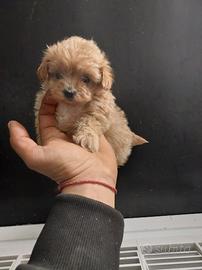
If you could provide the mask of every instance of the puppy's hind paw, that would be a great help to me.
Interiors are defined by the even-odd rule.
[[[96,134],[89,133],[85,134],[77,134],[73,135],[73,141],[77,144],[91,152],[98,152],[99,148],[99,136]]]

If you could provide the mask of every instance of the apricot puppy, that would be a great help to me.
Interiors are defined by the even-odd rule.
[[[104,52],[100,50],[93,40],[87,40],[81,37],[73,36],[55,44],[47,48],[43,57],[42,62],[37,71],[38,76],[41,81],[41,90],[36,94],[35,109],[35,121],[39,144],[40,140],[38,129],[38,112],[40,108],[42,99],[46,92],[50,91],[51,94],[58,102],[56,117],[59,129],[65,132],[72,137],[74,142],[92,152],[98,151],[99,147],[99,137],[103,133],[113,148],[116,156],[118,165],[123,165],[127,160],[131,152],[133,146],[146,143],[147,141],[134,133],[130,130],[125,114],[115,103],[115,98],[112,93],[111,89],[113,81],[113,72],[109,62]]]

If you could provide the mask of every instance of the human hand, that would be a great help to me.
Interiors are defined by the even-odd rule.
[[[39,145],[31,139],[25,128],[19,123],[15,121],[10,121],[8,125],[10,133],[10,141],[11,145],[16,152],[23,160],[30,169],[45,175],[49,177],[58,183],[65,180],[73,181],[84,180],[84,179],[99,180],[109,185],[114,186],[116,185],[117,172],[117,165],[115,156],[111,146],[107,141],[103,135],[100,139],[100,147],[99,151],[95,153],[91,153],[77,145],[75,145],[69,137],[58,129],[55,117],[55,112],[57,104],[49,95],[46,95],[43,101],[39,114],[39,129],[42,145]],[[110,206],[114,206],[114,194],[108,189],[102,186],[88,183],[89,184],[72,186],[64,188],[63,193],[70,193],[89,197],[93,199],[101,201],[110,205]]]

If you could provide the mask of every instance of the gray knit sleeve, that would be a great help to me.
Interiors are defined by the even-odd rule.
[[[43,270],[47,269],[62,270],[62,269],[69,270],[119,270],[119,252],[123,234],[123,217],[118,211],[102,203],[84,197],[73,195],[57,195],[55,203],[50,213],[46,223],[36,243],[28,265],[21,265],[17,267],[17,270]]]

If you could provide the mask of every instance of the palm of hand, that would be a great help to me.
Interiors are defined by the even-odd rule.
[[[10,133],[11,137],[10,138],[11,144],[20,157],[24,160],[28,167],[49,177],[57,182],[70,179],[72,180],[85,179],[95,179],[104,180],[111,184],[115,184],[117,175],[117,167],[115,155],[110,145],[103,136],[100,139],[100,147],[99,151],[95,153],[91,153],[77,145],[73,144],[67,136],[57,128],[57,124],[55,118],[55,110],[57,105],[55,101],[50,98],[50,96],[45,96],[39,115],[39,125],[42,142],[41,146],[37,145],[31,138],[23,126],[15,121],[11,121],[9,125]]]

